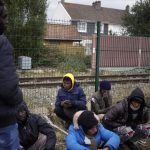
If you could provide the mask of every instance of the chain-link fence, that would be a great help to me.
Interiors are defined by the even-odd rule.
[[[14,47],[15,61],[20,81],[20,85],[24,95],[24,99],[27,103],[31,111],[37,113],[42,113],[47,115],[57,124],[61,126],[62,124],[60,120],[56,118],[53,112],[57,92],[61,84],[63,75],[69,72],[74,74],[76,81],[80,83],[86,95],[88,108],[90,108],[90,99],[95,90],[95,79],[96,45],[99,42],[100,46],[100,56],[99,58],[100,74],[99,80],[106,79],[112,81],[112,87],[113,103],[130,94],[131,90],[137,86],[141,87],[145,93],[147,97],[150,97],[149,92],[150,84],[150,38],[142,37],[135,37],[121,36],[121,34],[109,35],[100,34],[100,41],[98,41],[97,35],[95,31],[95,24],[88,25],[88,29],[86,31],[84,24],[78,25],[75,23],[71,24],[70,22],[62,21],[50,21],[44,25],[42,34],[36,34],[39,30],[34,31],[34,25],[29,27],[22,32],[22,26],[14,26],[15,34],[7,34]],[[141,73],[141,76],[136,75]],[[63,135],[62,139],[64,139]]]

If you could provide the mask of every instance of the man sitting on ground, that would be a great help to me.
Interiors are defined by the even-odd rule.
[[[145,103],[144,95],[143,91],[139,88],[135,88],[131,93],[130,96],[129,96],[120,102],[106,113],[103,119],[103,124],[106,128],[116,132],[121,137],[122,143],[124,143],[132,150],[137,150],[137,148],[134,142],[142,138],[150,138],[150,125],[146,124],[147,123],[149,119],[148,108]]]
[[[104,128],[103,125],[99,124],[98,122],[99,118],[98,117],[94,112],[85,110],[86,111],[79,111],[75,113],[73,120],[73,124],[70,125],[69,130],[68,137],[67,135],[66,142],[67,150],[117,150],[119,146],[120,142],[120,139],[118,135]]]
[[[39,115],[30,113],[25,103],[23,103],[19,108],[17,114],[18,129],[19,131],[20,145],[24,148],[22,149],[29,150],[53,150],[55,149],[56,137],[54,130],[50,124],[43,118]]]
[[[99,116],[100,120],[102,119],[104,115],[112,106],[112,96],[110,95],[111,85],[109,81],[105,80],[101,81],[100,80],[99,90],[94,93],[91,100],[91,110]]]
[[[63,78],[63,82],[61,87],[58,92],[56,99],[55,105],[55,109],[54,111],[58,117],[65,121],[69,123],[71,123],[73,118],[74,113],[78,111],[79,110],[85,110],[86,108],[86,97],[83,90],[75,81],[73,74],[69,73],[67,73]]]

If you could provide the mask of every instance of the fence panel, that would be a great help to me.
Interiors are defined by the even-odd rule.
[[[95,25],[92,23],[88,24],[88,30],[83,30],[85,26],[84,25],[79,28],[75,22],[71,24],[70,22],[62,21],[51,21],[43,28],[43,35],[39,36],[34,35],[34,33],[22,32],[21,26],[15,26],[15,35],[9,33],[8,37],[14,46],[14,56],[18,74],[20,79],[20,85],[24,94],[24,98],[32,112],[45,114],[50,116],[52,120],[60,125],[61,121],[54,115],[53,111],[56,98],[57,92],[62,82],[63,75],[69,72],[73,73],[77,82],[79,82],[83,88],[87,98],[87,105],[90,109],[90,99],[95,90],[95,80],[94,76],[95,76],[96,41],[97,37],[94,29]],[[149,73],[150,61],[150,38],[138,37],[117,36],[101,35],[100,48],[100,75],[128,74],[143,73]],[[140,82],[140,83],[130,80],[127,84],[123,84],[123,77],[121,82],[114,82],[121,79],[119,77],[114,79],[113,77],[106,77],[104,78],[112,81],[113,103],[130,94],[131,90],[137,86],[141,87],[145,92],[147,97],[150,97],[149,92],[150,85],[148,79],[146,83]],[[138,68],[138,70],[126,70],[133,68]],[[99,80],[102,80],[104,77],[100,76]],[[34,25],[28,28],[34,28]],[[143,69],[144,67],[148,69]]]
[[[117,67],[124,68],[149,67],[150,67],[149,61],[148,60],[150,53],[150,38],[140,37],[133,37],[121,36],[117,36],[101,35],[100,42],[100,67],[103,68],[109,67],[113,68]],[[92,67],[95,68],[95,63],[96,55],[97,54],[93,53],[92,62],[93,62]],[[96,34],[93,38],[93,49],[95,48],[96,38],[95,39]]]
[[[94,91],[95,62],[96,54],[95,52],[97,39],[95,29],[94,30],[95,24],[91,23],[88,24],[88,30],[82,30],[86,27],[82,23],[79,27],[75,22],[60,21],[56,21],[52,20],[46,23],[43,29],[43,34],[39,36],[33,32],[34,33],[27,33],[32,31],[27,29],[34,29],[34,24],[26,29],[26,32],[22,32],[22,27],[18,26],[11,27],[17,32],[14,34],[9,33],[8,37],[12,43],[14,47],[15,61],[17,69],[17,72],[20,78],[20,84],[23,90],[24,94],[24,98],[28,103],[32,110],[38,112],[47,112],[46,106],[52,105],[54,107],[57,92],[62,81],[62,76],[68,72],[73,73],[75,77],[83,77],[82,81],[78,79],[77,80],[84,88],[88,101]],[[133,68],[143,69],[144,66],[148,70],[141,70],[149,73],[150,61],[149,62],[150,54],[150,38],[142,37],[115,36],[105,35],[101,34],[100,41],[100,75],[111,74],[115,74],[114,69],[118,71],[117,73],[127,73],[125,74],[132,73],[125,70]],[[87,77],[89,76],[93,76],[92,80]],[[120,68],[123,72],[119,72]],[[38,105],[38,110],[36,105]]]

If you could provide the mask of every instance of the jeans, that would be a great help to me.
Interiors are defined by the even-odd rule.
[[[4,128],[0,128],[0,150],[17,150],[21,149],[19,147],[19,139],[18,128],[17,124],[13,124],[13,125],[8,126]]]

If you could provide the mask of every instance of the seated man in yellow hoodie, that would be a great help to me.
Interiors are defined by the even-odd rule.
[[[73,117],[74,113],[78,111],[79,110],[85,110],[86,108],[86,97],[83,90],[75,81],[73,74],[69,73],[68,72],[65,76],[64,74],[63,81],[61,87],[58,91],[55,104],[55,109],[54,111],[58,117],[67,122],[72,122]]]

